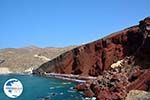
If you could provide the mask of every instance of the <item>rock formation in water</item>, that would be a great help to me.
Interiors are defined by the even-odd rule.
[[[73,49],[44,64],[40,67],[38,69],[34,70],[34,74],[43,75],[46,71],[47,73],[54,72],[58,73],[75,74],[87,76],[97,76],[97,79],[88,81],[86,83],[80,84],[76,86],[76,89],[84,91],[85,95],[86,96],[90,96],[88,97],[94,96],[99,100],[120,100],[125,99],[125,98],[130,90],[135,90],[133,89],[142,90],[149,90],[150,88],[150,33],[150,18],[148,17],[141,21],[140,21],[139,25],[134,26],[123,30],[112,34],[106,37],[88,44],[83,45]]]

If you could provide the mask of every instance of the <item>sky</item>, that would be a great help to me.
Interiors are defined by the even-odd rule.
[[[0,0],[0,48],[18,48],[33,45],[41,47],[63,47],[73,45],[79,45],[93,41],[101,38],[107,35],[121,30],[128,27],[138,24],[139,21],[148,16],[150,16],[150,0]]]

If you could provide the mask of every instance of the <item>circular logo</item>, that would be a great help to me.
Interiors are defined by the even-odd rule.
[[[13,79],[15,78],[11,79],[10,79],[5,82],[3,89],[4,89],[4,93],[9,97],[12,98],[16,98],[21,95],[21,94],[23,91],[23,86],[21,82],[17,79]]]

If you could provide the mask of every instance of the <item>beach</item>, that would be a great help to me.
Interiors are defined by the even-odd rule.
[[[4,67],[0,67],[0,74],[10,74],[11,72],[9,69],[9,68]]]

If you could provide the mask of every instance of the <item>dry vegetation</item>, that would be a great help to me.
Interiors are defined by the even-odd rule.
[[[50,59],[52,59],[65,52],[75,47],[76,46],[72,46],[63,48],[42,48],[31,46],[29,47],[15,49],[17,48],[14,48],[0,49],[0,68],[9,68],[10,71],[15,72],[23,72],[27,69],[32,68],[36,68],[40,66],[42,64],[46,62],[47,62],[47,60],[41,59],[35,56],[36,55],[44,57]]]

